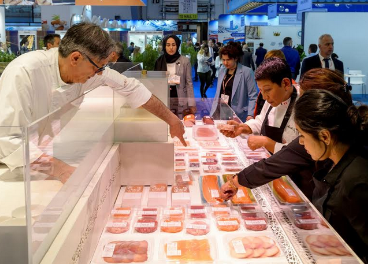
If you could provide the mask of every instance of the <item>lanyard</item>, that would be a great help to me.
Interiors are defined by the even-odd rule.
[[[228,83],[232,78],[235,74],[232,74],[229,79],[228,79],[226,83],[225,82],[225,77],[223,80],[222,84],[223,90],[224,95],[225,93],[225,87],[226,87]]]

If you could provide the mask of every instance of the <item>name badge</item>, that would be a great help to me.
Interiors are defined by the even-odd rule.
[[[229,100],[229,96],[225,94],[221,94],[221,98],[224,103],[228,104]]]
[[[170,77],[169,75],[168,82],[170,84],[180,84],[180,76],[176,75],[171,75]]]

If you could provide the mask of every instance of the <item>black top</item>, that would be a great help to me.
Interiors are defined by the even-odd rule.
[[[229,99],[228,104],[231,108],[231,101],[233,84],[236,72],[236,68],[233,74],[229,74],[228,71],[230,70],[227,70],[226,75],[225,75],[223,80],[221,84],[220,98],[221,98],[221,94],[224,94],[229,96]]]
[[[358,147],[358,149],[351,147],[342,158],[335,166],[320,182],[328,188],[328,193],[322,207],[324,216],[326,219],[349,245],[356,254],[366,263],[368,263],[368,173],[368,152]]]
[[[301,70],[301,75],[299,76],[303,76],[305,72],[309,71],[311,69],[318,68],[322,68],[322,65],[320,59],[319,54],[312,56],[304,59],[302,63]],[[344,67],[343,62],[337,59],[332,59],[334,64],[335,70],[340,72],[343,76],[344,72]]]

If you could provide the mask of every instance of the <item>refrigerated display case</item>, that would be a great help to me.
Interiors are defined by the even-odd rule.
[[[123,260],[117,249],[127,252],[124,261],[145,261],[149,263],[176,263],[187,259],[208,263],[300,263],[359,263],[360,261],[328,223],[321,225],[323,218],[287,176],[288,184],[295,189],[303,202],[293,205],[280,201],[269,184],[251,190],[245,189],[238,193],[237,200],[227,202],[218,200],[218,189],[227,179],[226,175],[235,173],[254,162],[252,158],[265,157],[263,152],[247,156],[246,139],[239,137],[235,139],[226,138],[213,129],[226,121],[216,120],[214,125],[204,125],[201,119],[197,120],[195,126],[186,128],[186,140],[189,146],[185,147],[177,140],[170,138],[167,124],[141,108],[131,109],[126,104],[125,99],[108,87],[100,87],[93,90],[25,128],[0,128],[9,131],[16,131],[24,147],[23,162],[26,166],[12,172],[2,165],[0,169],[0,193],[2,200],[0,211],[0,254],[4,263],[82,263],[109,263]],[[167,105],[168,101],[167,77],[165,73],[153,73],[128,72],[126,76],[137,78]],[[333,244],[340,254],[328,256],[315,250],[313,242],[321,240]],[[69,172],[70,178],[51,177],[44,172],[61,169],[55,160],[62,161],[61,172]],[[218,116],[226,118],[235,117],[232,111],[221,106]],[[31,155],[41,152],[45,153],[35,162],[31,162]],[[130,241],[125,243],[115,241]]]

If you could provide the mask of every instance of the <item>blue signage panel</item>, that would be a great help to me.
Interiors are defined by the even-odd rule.
[[[272,19],[277,17],[277,4],[271,4],[273,5],[269,5],[268,8],[268,19]]]
[[[297,13],[308,11],[312,10],[312,0],[298,0],[297,3]]]

